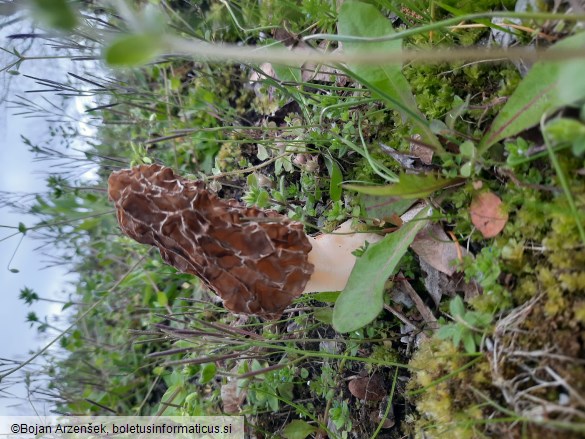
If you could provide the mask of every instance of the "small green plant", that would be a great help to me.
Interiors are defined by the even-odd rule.
[[[351,430],[352,426],[352,422],[350,417],[350,413],[348,404],[346,400],[340,401],[335,400],[329,412],[330,419],[338,430]]]
[[[293,394],[295,374],[293,368],[284,367],[278,370],[272,371],[262,375],[261,379],[253,381],[248,385],[248,399],[250,403],[255,409],[255,411],[268,410],[276,412],[279,410],[279,402],[281,397],[289,401],[293,401]],[[252,370],[257,370],[263,367],[257,360],[253,360],[252,365]]]
[[[467,311],[461,297],[457,296],[449,302],[449,309],[454,322],[446,324],[442,321],[443,325],[438,329],[437,336],[442,340],[451,339],[454,345],[457,346],[462,342],[467,353],[475,353],[480,345],[485,332],[491,323],[493,315],[476,311]]]

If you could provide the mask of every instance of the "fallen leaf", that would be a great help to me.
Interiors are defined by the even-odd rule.
[[[448,276],[433,267],[421,259],[420,264],[423,275],[423,281],[426,288],[433,300],[436,306],[438,307],[443,296],[452,297],[459,292],[463,293],[465,302],[480,294],[479,287],[475,281],[466,282],[464,278],[464,274],[459,272],[454,273],[452,276]]]
[[[470,208],[470,213],[472,222],[482,234],[486,238],[490,238],[496,236],[502,231],[506,224],[508,219],[508,213],[503,210],[501,205],[502,201],[498,196],[491,192],[482,192],[473,198]]]
[[[436,223],[432,223],[427,225],[416,237],[411,245],[411,247],[418,256],[434,268],[450,276],[455,272],[458,258],[458,243],[451,241],[440,225]],[[465,249],[461,249],[463,256],[466,252]]]
[[[433,149],[429,147],[419,143],[417,143],[421,141],[421,135],[415,134],[411,140],[410,147],[410,154],[414,156],[419,158],[423,164],[428,165],[432,165],[432,160],[434,153]]]
[[[221,386],[220,392],[223,405],[224,413],[231,414],[236,414],[240,413],[240,407],[244,400],[246,395],[238,389],[238,380],[234,379],[225,384]]]

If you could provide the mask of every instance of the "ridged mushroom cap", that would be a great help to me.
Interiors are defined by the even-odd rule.
[[[276,319],[293,299],[300,296],[315,267],[307,259],[312,247],[304,232],[303,225],[273,211],[244,206],[235,200],[224,200],[207,190],[204,183],[186,179],[175,174],[172,169],[158,165],[142,165],[112,173],[109,179],[109,199],[115,203],[119,225],[124,234],[141,243],[156,246],[165,262],[183,272],[196,275],[222,298],[226,308],[236,313],[253,314]]]

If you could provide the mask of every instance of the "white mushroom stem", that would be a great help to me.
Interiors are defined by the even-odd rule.
[[[332,234],[323,234],[316,237],[308,237],[312,247],[307,259],[315,266],[314,272],[302,293],[340,291],[344,289],[357,258],[351,253],[364,245],[367,240],[371,245],[384,237],[371,233],[356,233],[351,228],[351,219],[341,224]]]

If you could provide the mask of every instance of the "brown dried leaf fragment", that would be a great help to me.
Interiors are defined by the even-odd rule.
[[[492,238],[499,234],[505,226],[508,220],[508,213],[502,209],[502,201],[498,196],[491,192],[482,192],[474,197],[470,207],[470,213],[472,222],[482,234],[486,238]]]

